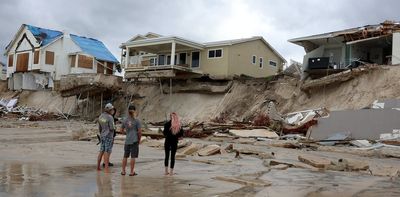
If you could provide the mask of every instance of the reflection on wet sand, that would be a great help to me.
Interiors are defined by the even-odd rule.
[[[28,195],[34,193],[34,187],[44,183],[41,181],[45,181],[47,176],[46,170],[41,165],[37,164],[23,164],[15,162],[0,164],[0,193],[17,194],[26,194]]]
[[[113,196],[113,186],[111,178],[112,175],[110,174],[104,174],[100,172],[97,172],[96,181],[97,185],[97,189],[98,189],[94,196],[98,197]]]
[[[84,166],[65,167],[49,169],[42,165],[30,163],[21,163],[17,162],[11,163],[0,163],[0,196],[94,196],[98,197],[113,196],[195,196],[201,193],[199,188],[193,187],[188,187],[187,182],[176,177],[166,177],[161,175],[154,177],[143,175],[133,177],[127,176],[122,176],[117,173],[107,174],[101,172],[97,172],[94,167]]]

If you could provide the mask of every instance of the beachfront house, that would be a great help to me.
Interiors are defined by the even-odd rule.
[[[8,86],[10,90],[30,90],[55,89],[62,75],[85,73],[92,73],[113,74],[119,62],[112,54],[102,42],[96,39],[81,36],[62,31],[52,30],[25,24],[22,24],[12,40],[6,48],[5,54],[7,57],[7,67],[6,76],[8,80]]]
[[[244,76],[256,78],[262,78],[274,75],[281,71],[286,61],[263,37],[258,36],[249,38],[228,40],[202,43],[183,38],[176,36],[164,36],[154,33],[148,33],[144,35],[137,35],[125,42],[121,44],[122,67],[124,67],[126,79],[153,78],[194,78],[207,76],[213,79],[230,79],[236,76]]]

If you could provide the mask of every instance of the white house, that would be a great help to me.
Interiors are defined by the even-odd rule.
[[[27,90],[37,90],[51,88],[55,87],[59,81],[62,75],[77,73],[95,73],[112,74],[119,62],[101,41],[91,38],[84,37],[64,32],[37,27],[30,25],[23,24],[7,47],[5,54],[7,57],[7,76],[9,89],[14,90],[26,89]]]

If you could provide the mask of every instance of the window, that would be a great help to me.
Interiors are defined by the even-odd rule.
[[[112,75],[113,73],[114,64],[110,62],[107,62],[103,65],[107,65],[106,75],[107,74]]]
[[[150,66],[156,66],[157,64],[157,57],[154,57],[150,58]]]
[[[13,56],[14,58],[13,54],[12,54],[8,56],[8,67],[13,67]]]
[[[39,62],[39,51],[34,51],[34,60],[33,64],[38,64]]]
[[[73,67],[75,67],[76,59],[76,55],[72,55],[71,58],[71,62],[70,66]]]
[[[29,55],[30,57],[29,53],[19,53],[21,54],[17,54],[16,67],[16,71],[19,72],[26,72],[28,69],[29,59]]]
[[[276,67],[277,65],[278,64],[274,61],[270,60],[269,63],[270,66]]]
[[[83,55],[79,55],[78,58],[78,67],[83,68],[92,69],[93,67],[93,58],[88,56]]]
[[[45,64],[50,65],[54,65],[54,52],[48,51],[46,51],[45,58]]]
[[[256,56],[254,54],[252,57],[252,64],[256,64]]]
[[[185,64],[186,64],[186,58],[187,54],[185,53],[180,53],[179,55],[179,59],[178,64],[182,65]]]
[[[165,55],[159,55],[158,58],[158,65],[165,65]]]
[[[97,73],[105,74],[104,73],[104,68],[105,62],[101,61],[98,61],[97,64]]]
[[[191,67],[194,68],[198,68],[200,65],[200,52],[192,52],[192,63]]]
[[[263,58],[261,56],[259,59],[259,67],[262,68],[263,68]]]
[[[212,49],[214,50],[209,50],[208,53],[208,58],[218,58],[222,57],[222,49]]]
[[[170,65],[171,63],[171,55],[168,55],[167,58],[167,65]],[[175,54],[175,60],[174,65],[176,65],[177,61],[177,57]]]

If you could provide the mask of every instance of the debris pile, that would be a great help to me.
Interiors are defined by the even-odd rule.
[[[37,121],[54,120],[63,118],[63,115],[59,114],[57,114],[30,107],[22,106],[17,106],[18,101],[17,97],[12,99],[0,99],[0,117],[5,118],[9,118],[22,120]]]

